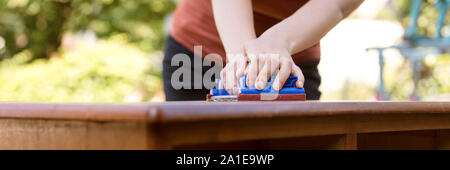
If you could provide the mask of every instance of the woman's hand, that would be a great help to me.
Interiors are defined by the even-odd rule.
[[[287,43],[279,41],[273,37],[263,34],[258,38],[254,40],[248,41],[244,46],[245,52],[249,60],[249,63],[246,69],[245,74],[247,77],[247,86],[252,87],[256,87],[259,91],[265,88],[267,84],[268,80],[274,73],[276,76],[272,86],[275,91],[280,91],[285,82],[291,74],[298,77],[296,84],[297,88],[303,88],[304,78],[301,70],[294,62],[288,49]]]

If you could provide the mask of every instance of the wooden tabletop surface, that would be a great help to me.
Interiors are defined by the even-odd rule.
[[[354,114],[446,114],[450,113],[450,102],[372,102],[350,101],[329,102],[307,101],[309,102],[293,101],[285,101],[281,102],[175,102],[153,103],[119,104],[85,104],[63,103],[0,103],[0,118],[35,119],[52,119],[75,120],[108,121],[144,121],[152,123],[184,122],[208,120],[236,119],[253,118],[312,116],[343,115]]]

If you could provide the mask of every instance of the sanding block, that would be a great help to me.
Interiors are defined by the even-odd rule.
[[[275,80],[275,76],[272,76],[269,80],[266,87],[262,90],[259,90],[254,87],[248,87],[245,82],[246,82],[246,76],[244,76],[239,79],[239,93],[236,95],[231,95],[225,90],[221,79],[216,79],[217,88],[211,89],[210,94],[207,95],[207,101],[269,101],[292,100],[297,100],[302,101],[306,100],[306,96],[304,88],[299,88],[295,86],[295,82],[299,79],[295,76],[291,76],[288,78],[280,91],[277,91],[272,88],[273,81]]]

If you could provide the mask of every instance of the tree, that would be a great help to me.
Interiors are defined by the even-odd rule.
[[[161,49],[164,41],[163,22],[167,14],[171,12],[176,6],[176,2],[169,0],[141,0],[137,1],[123,0],[4,0],[0,2],[0,40],[3,40],[4,45],[0,44],[0,60],[11,57],[15,54],[23,50],[28,50],[32,53],[33,59],[40,58],[47,58],[53,53],[57,51],[61,43],[62,35],[66,32],[74,32],[82,30],[92,30],[100,37],[106,37],[118,33],[128,33],[131,42],[137,44],[142,50],[149,51]]]

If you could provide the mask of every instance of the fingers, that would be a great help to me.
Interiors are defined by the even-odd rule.
[[[257,61],[258,65],[258,71],[264,70],[263,69],[266,63],[266,55],[259,53],[259,55],[257,55],[258,59]]]
[[[293,63],[292,64],[292,75],[297,76],[298,80],[296,82],[296,86],[299,88],[303,88],[305,78],[304,80],[304,76],[301,70],[298,66]]]
[[[263,67],[259,74],[258,74],[255,84],[255,88],[259,90],[263,90],[264,89],[266,85],[268,80],[266,74],[267,76],[267,69],[268,71],[267,67]]]
[[[279,57],[281,57],[281,55],[279,54],[270,54],[268,57],[269,61],[270,59],[269,63],[270,69],[268,73],[270,74],[267,75],[268,77],[269,78],[276,73],[277,73],[281,63],[280,64],[280,59],[284,59]]]
[[[247,61],[243,58],[237,61],[236,62],[236,78],[239,78],[243,76],[244,74],[245,69],[247,64]]]
[[[225,73],[226,71],[225,78],[226,80],[224,86],[228,93],[232,94],[236,94],[234,93],[236,86],[236,78],[234,72],[235,74],[236,67],[236,63],[234,62],[230,62],[226,67]]]
[[[267,84],[268,80],[270,79],[272,75],[277,74],[279,67],[280,69],[281,64],[280,59],[284,59],[282,56],[281,58],[279,54],[271,54],[267,56],[265,56],[265,62],[264,66],[260,72],[259,72],[255,87],[260,90],[264,89]],[[289,76],[290,72],[290,68],[288,62],[291,60],[286,60],[285,58],[285,66],[283,67],[287,67],[285,71],[284,69],[285,74],[287,71],[287,76]],[[261,63],[263,62],[258,62]]]
[[[220,74],[221,74],[222,82],[224,86],[224,89],[230,94],[236,94],[239,92],[239,88],[238,79],[244,75],[244,71],[246,70],[247,60],[242,56],[238,56],[228,63],[227,64]]]
[[[292,60],[289,56],[280,57],[276,56],[269,56],[260,55],[256,56],[249,56],[250,60],[245,71],[247,77],[247,81],[246,83],[248,87],[254,87],[259,90],[263,90],[266,86],[268,81],[272,75],[276,74],[276,77],[272,85],[273,89],[277,91],[281,90],[284,84],[291,74],[298,77],[298,81],[295,82],[296,87],[303,88],[304,82],[304,78],[303,74],[301,70]]]
[[[255,88],[259,90],[263,90],[265,87],[267,83],[269,78],[270,78],[271,71],[270,60],[266,59],[262,59],[265,60],[263,65],[261,60],[257,63],[264,66],[259,71],[258,75],[256,79],[255,86]]]
[[[280,63],[280,69],[276,77],[272,86],[274,90],[279,91],[283,86],[285,82],[289,77],[292,71],[292,65],[290,61],[285,60]]]
[[[258,71],[258,59],[257,57],[253,55],[254,56],[248,56],[250,61],[247,68],[246,74],[247,78],[246,79],[246,83],[248,87],[254,87],[255,85],[255,81],[257,77]]]
[[[276,44],[267,43],[262,38],[247,42],[244,46],[244,49],[246,54],[249,59],[249,62],[244,73],[247,77],[246,83],[248,87],[254,87],[259,90],[263,90],[266,86],[271,76],[276,74],[276,77],[272,85],[273,89],[278,91],[282,88],[284,84],[291,74],[292,74],[298,77],[298,81],[296,82],[296,86],[302,88],[303,86],[304,78],[301,70],[294,63],[292,59],[289,51],[281,47]]]

